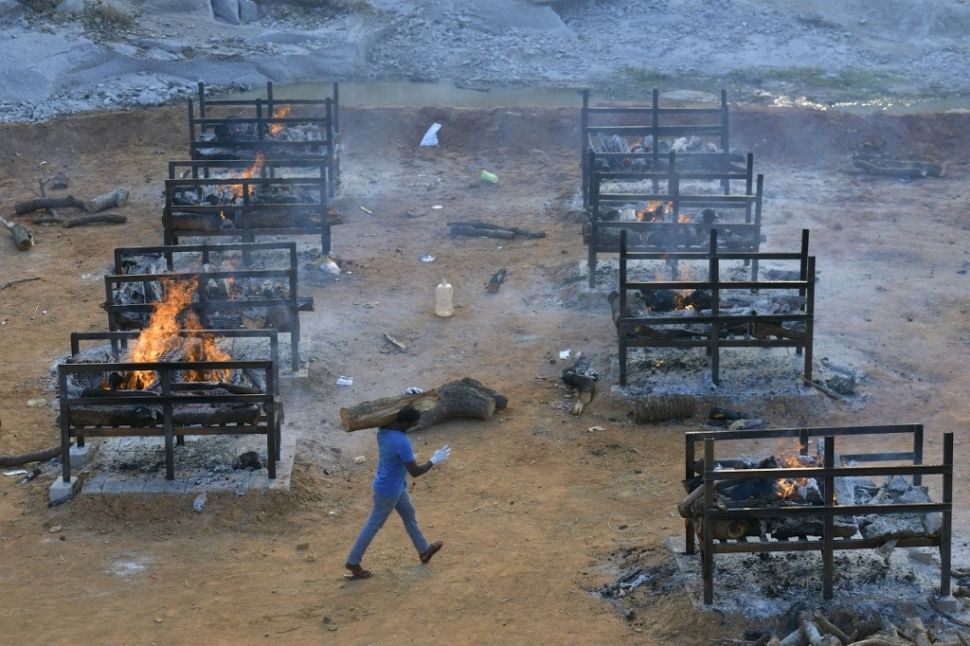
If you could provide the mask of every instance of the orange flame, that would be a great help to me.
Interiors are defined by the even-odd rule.
[[[281,106],[275,109],[273,113],[273,118],[284,118],[290,114],[293,108],[290,104],[286,106]],[[271,135],[276,136],[281,132],[286,129],[286,124],[270,124],[269,129]]]
[[[218,348],[213,337],[208,335],[200,337],[179,337],[179,329],[198,330],[203,329],[195,313],[190,307],[198,281],[178,281],[171,279],[163,279],[162,284],[165,297],[163,301],[156,304],[149,319],[147,327],[143,329],[129,353],[128,362],[156,363],[173,354],[182,353],[185,361],[229,361],[232,357]],[[151,370],[130,372],[122,384],[123,389],[146,390],[156,381],[156,372]],[[229,369],[209,371],[190,371],[186,377],[187,381],[229,380]]]
[[[240,174],[236,176],[245,179],[250,179],[259,174],[262,170],[265,160],[265,156],[262,151],[257,151],[255,157],[254,163],[245,169]],[[229,187],[235,198],[242,198],[244,193],[244,184],[234,184]],[[224,220],[224,214],[220,213],[220,214]]]
[[[673,203],[669,201],[662,202],[658,201],[648,201],[644,210],[635,210],[636,219],[641,222],[645,220],[652,222],[660,222],[664,221],[664,216],[672,213],[673,209]]]
[[[797,497],[797,491],[799,487],[807,486],[809,482],[808,478],[783,478],[776,481],[776,492],[779,498],[784,499]],[[804,466],[797,456],[790,455],[781,457],[778,461],[780,466],[784,468],[803,468]]]
[[[679,215],[677,219],[678,223],[691,223],[692,219],[690,215],[683,213]]]

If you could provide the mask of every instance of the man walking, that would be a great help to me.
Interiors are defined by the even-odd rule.
[[[398,512],[422,563],[428,563],[444,544],[440,540],[429,544],[417,524],[416,513],[406,490],[406,472],[415,478],[427,472],[435,465],[447,460],[451,449],[446,445],[436,451],[427,463],[416,465],[412,446],[406,433],[420,419],[420,412],[412,406],[405,406],[399,410],[395,421],[377,430],[379,461],[373,484],[373,507],[369,517],[352,548],[345,565],[349,572],[344,575],[349,579],[363,579],[371,577],[374,573],[361,567],[361,560],[370,543],[393,510]]]

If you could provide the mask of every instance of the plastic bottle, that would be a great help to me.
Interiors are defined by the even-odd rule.
[[[437,286],[435,292],[435,315],[442,317],[449,317],[454,314],[453,299],[453,287],[445,278]]]

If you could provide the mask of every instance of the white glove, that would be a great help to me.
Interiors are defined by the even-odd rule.
[[[435,452],[430,458],[430,462],[434,465],[436,465],[449,459],[451,448],[446,444]]]

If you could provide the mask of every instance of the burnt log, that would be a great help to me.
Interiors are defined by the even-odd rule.
[[[72,408],[69,415],[69,420],[72,427],[106,426],[110,427],[127,426],[138,428],[156,427],[163,424],[163,414],[160,406],[119,406]],[[173,425],[203,425],[248,424],[256,422],[259,418],[261,408],[256,405],[208,405],[204,409],[184,407],[176,407],[173,416]]]
[[[15,212],[18,216],[40,210],[59,208],[76,208],[81,210],[85,210],[85,203],[70,195],[53,198],[46,197],[36,198],[21,202],[15,203]]]
[[[485,231],[496,231],[511,232],[513,237],[517,236],[527,238],[537,239],[546,237],[545,232],[540,232],[532,231],[516,227],[509,227],[481,221],[454,221],[446,223],[453,229],[452,234],[455,235],[454,230],[455,227],[460,227],[468,229],[477,229]],[[478,235],[488,235],[491,237],[505,237],[492,235],[485,233],[479,233]],[[463,234],[466,235],[475,235],[477,234]]]
[[[768,531],[775,539],[784,540],[795,537],[806,536],[822,536],[823,526],[823,517],[800,517],[788,517],[770,520],[768,524]],[[837,538],[850,538],[858,531],[858,526],[851,517],[840,517],[836,516],[833,520],[833,536]]]
[[[471,378],[467,378],[447,383],[437,388],[417,394],[393,396],[362,402],[352,407],[340,409],[341,426],[347,432],[384,426],[394,421],[400,408],[410,404],[421,412],[421,417],[411,430],[420,430],[450,418],[460,417],[480,419],[487,419],[497,410],[505,409],[509,403],[507,397]]]
[[[643,424],[676,419],[684,419],[694,416],[696,409],[696,402],[694,397],[690,395],[670,395],[668,396],[659,396],[638,400],[634,405],[633,413],[634,421],[639,424]]]
[[[465,225],[455,224],[450,226],[450,235],[457,237],[486,237],[510,240],[515,238],[516,234],[509,230],[493,228],[492,229],[478,228]]]
[[[490,278],[485,287],[486,291],[493,294],[498,292],[507,275],[507,270],[503,268],[495,272]]]
[[[20,466],[34,462],[43,462],[59,456],[61,453],[61,447],[57,446],[38,451],[20,455],[8,455],[6,456],[0,455],[0,467],[13,467]]]
[[[99,223],[106,224],[123,224],[127,222],[127,217],[119,214],[98,214],[92,215],[80,216],[64,220],[63,225],[65,228],[69,228]]]

